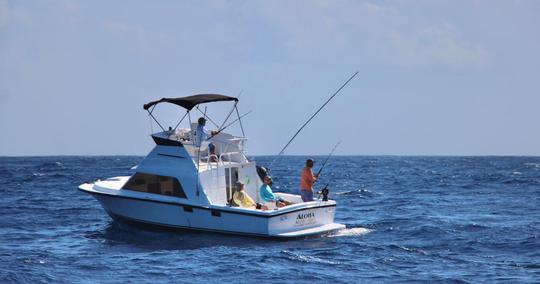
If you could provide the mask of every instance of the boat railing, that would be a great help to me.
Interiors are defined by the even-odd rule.
[[[243,156],[243,152],[224,152],[226,153],[221,153],[219,157],[219,161],[221,161],[223,165],[225,165],[225,161],[223,158],[224,156],[229,157],[226,160],[228,162],[227,165],[232,165],[230,164],[234,161],[231,158],[232,155],[239,155],[241,157]]]
[[[221,159],[216,155],[214,154],[209,154],[206,159],[206,169],[212,171],[219,168],[219,164]],[[218,161],[216,162],[211,162],[213,161]]]
[[[233,163],[238,162],[242,163],[241,161],[243,156],[243,152],[228,152],[224,153],[221,153],[219,156],[214,154],[210,154],[200,161],[204,167],[198,169],[204,171],[209,171],[212,175],[215,171],[219,171],[219,166],[226,167],[233,165]],[[236,161],[230,157],[236,155],[241,156]]]

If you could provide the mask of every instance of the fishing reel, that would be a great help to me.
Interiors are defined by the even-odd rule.
[[[322,195],[322,201],[328,201],[328,197],[330,189],[328,188],[328,184],[326,184],[324,188],[320,191],[318,193],[319,195],[319,197],[320,199]]]

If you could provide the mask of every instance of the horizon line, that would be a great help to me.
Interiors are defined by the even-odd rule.
[[[540,158],[540,155],[530,154],[455,154],[337,154],[331,156],[336,157],[525,157]],[[34,158],[57,157],[144,157],[148,155],[126,154],[54,154],[50,155],[0,155],[0,158]],[[284,157],[324,157],[329,155],[327,154],[316,154],[312,155],[306,154],[289,154],[287,155],[280,155]],[[248,157],[276,157],[276,154],[271,155],[265,154],[258,154],[256,155],[245,155]]]

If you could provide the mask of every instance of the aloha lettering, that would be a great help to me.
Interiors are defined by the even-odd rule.
[[[315,214],[314,212],[310,212],[308,213],[302,213],[298,214],[294,225],[296,227],[306,226],[316,224],[317,220],[316,222]]]
[[[301,220],[309,218],[314,218],[315,216],[314,212],[309,212],[311,213],[302,213],[297,216],[297,220]]]

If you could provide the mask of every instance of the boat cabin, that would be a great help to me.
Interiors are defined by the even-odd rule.
[[[143,179],[144,175],[153,174],[157,180],[161,179],[167,180],[167,184],[162,186],[160,182],[154,182],[147,192],[158,192],[156,188],[157,184],[162,188],[167,188],[167,190],[162,190],[162,194],[176,196],[175,194],[188,189],[184,194],[186,198],[199,203],[225,206],[229,205],[236,188],[236,182],[241,181],[244,185],[244,191],[256,202],[260,202],[259,188],[263,182],[257,173],[256,164],[245,157],[245,149],[248,139],[243,136],[235,136],[220,129],[216,129],[217,133],[196,145],[198,123],[191,122],[190,111],[200,103],[221,100],[230,100],[235,102],[233,108],[237,110],[237,99],[218,95],[198,95],[183,98],[183,101],[172,102],[187,108],[191,107],[183,118],[188,117],[189,128],[177,128],[162,131],[151,135],[157,145],[148,156],[138,166],[132,179]],[[150,108],[156,104],[151,103],[144,106],[155,120]],[[237,111],[237,117],[235,122],[241,123],[241,117]],[[171,102],[167,99],[163,99],[154,103],[164,102]],[[125,186],[126,190],[132,183],[128,182]],[[201,117],[208,117],[205,113],[201,112]],[[164,172],[169,174],[163,178]],[[183,190],[174,190],[179,187]],[[226,125],[226,121],[221,125]]]

